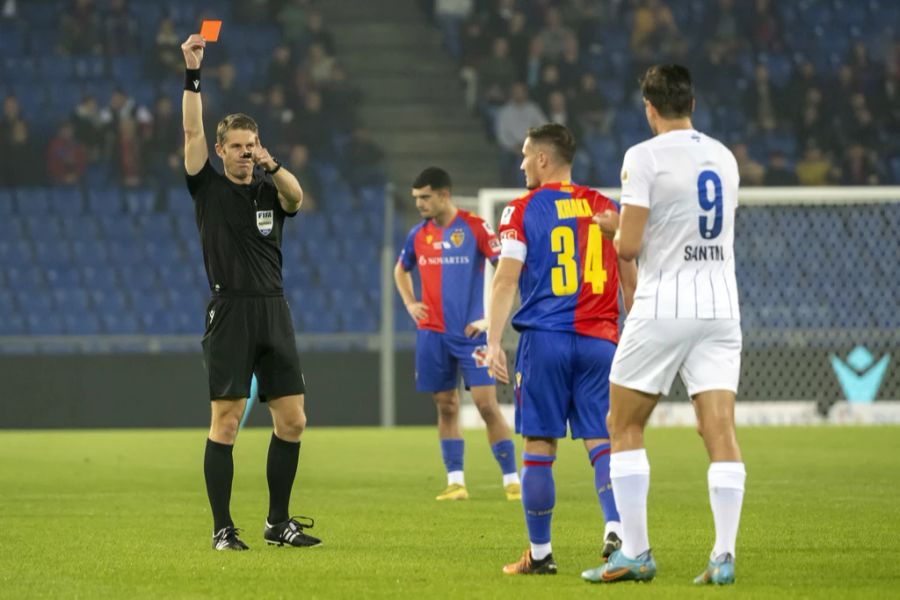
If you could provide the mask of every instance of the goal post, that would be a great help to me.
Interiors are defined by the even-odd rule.
[[[869,187],[764,187],[740,189],[735,228],[735,255],[741,306],[744,349],[739,399],[755,401],[804,401],[824,416],[837,401],[856,406],[900,400],[900,186],[873,186]],[[473,198],[463,198],[460,204],[476,211],[487,222],[495,227],[506,204],[527,192],[521,189],[484,188]],[[668,400],[687,401],[685,389],[677,382]],[[489,304],[491,265],[487,267],[484,303]],[[599,188],[600,192],[618,201],[619,188]],[[503,337],[507,349],[513,343],[513,335]]]

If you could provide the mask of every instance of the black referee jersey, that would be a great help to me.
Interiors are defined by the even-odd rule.
[[[250,184],[237,184],[215,170],[208,159],[202,169],[195,175],[186,175],[188,189],[195,203],[195,214],[200,236],[205,267],[211,292],[218,296],[275,296],[283,294],[281,238],[285,217],[293,217],[296,213],[286,213],[280,205],[277,189],[271,177],[255,174]]]

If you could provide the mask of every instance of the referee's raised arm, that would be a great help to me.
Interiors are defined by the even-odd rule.
[[[185,77],[185,86],[182,103],[183,115],[183,126],[185,135],[184,162],[186,172],[190,175],[195,175],[202,169],[208,158],[208,151],[202,119],[202,103],[200,93],[200,68],[206,43],[199,34],[192,34],[181,46],[185,59],[186,66]]]

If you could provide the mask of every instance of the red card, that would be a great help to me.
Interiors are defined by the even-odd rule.
[[[206,42],[216,42],[218,39],[222,22],[221,20],[203,20],[201,27],[200,34]]]

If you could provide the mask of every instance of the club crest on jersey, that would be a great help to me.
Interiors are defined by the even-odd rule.
[[[483,345],[475,348],[471,355],[475,362],[477,368],[484,368],[488,367],[487,358],[487,345]]]
[[[450,239],[454,246],[458,248],[462,245],[465,239],[465,234],[462,228],[453,230],[450,236]]]
[[[429,234],[428,233],[425,237],[425,239],[427,244],[431,244],[433,239],[433,235]]]
[[[263,236],[267,236],[272,231],[274,222],[274,210],[263,210],[261,211],[256,211],[256,222],[258,230]]]

